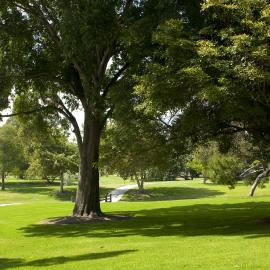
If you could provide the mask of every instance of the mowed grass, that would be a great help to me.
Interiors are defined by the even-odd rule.
[[[54,183],[50,184],[43,180],[26,180],[24,181],[12,178],[8,178],[6,182],[6,191],[0,193],[0,204],[3,204],[12,202],[14,203],[30,201],[50,200],[55,201],[55,200],[66,201],[71,201],[75,199],[76,193],[77,184],[75,181],[69,185],[65,185],[63,194],[59,193],[60,185],[59,181],[55,181]],[[100,197],[102,197],[107,193],[116,188],[130,183],[130,181],[125,181],[121,178],[117,176],[102,176],[100,182],[101,187],[100,192]]]
[[[239,269],[270,269],[270,186],[263,189],[258,189],[254,198],[247,198],[249,187],[242,185],[231,191],[227,187],[210,184],[205,185],[197,181],[175,181],[146,184],[147,194],[138,201],[131,190],[121,203],[102,203],[103,211],[110,214],[117,213],[134,216],[132,220],[79,225],[48,225],[38,224],[42,220],[70,214],[73,206],[72,202],[63,200],[51,195],[55,187],[48,187],[41,192],[35,192],[35,187],[27,186],[25,192],[20,192],[20,188],[13,189],[11,184],[10,190],[6,192],[0,192],[0,201],[12,202],[17,200],[25,204],[4,207],[0,207],[0,269],[91,269],[95,270],[142,269],[208,269],[218,270]],[[124,184],[118,179],[112,179],[111,187]]]

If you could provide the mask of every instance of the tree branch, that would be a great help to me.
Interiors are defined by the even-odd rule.
[[[30,14],[34,15],[37,19],[41,19],[43,22],[44,27],[47,29],[51,36],[56,42],[58,44],[60,40],[56,30],[52,24],[50,24],[42,10],[41,10],[39,5],[36,4],[38,3],[33,3],[33,6],[24,3],[20,3],[17,1],[18,2],[14,2],[14,6],[20,9],[29,14]]]
[[[72,125],[74,129],[73,131],[76,137],[77,141],[80,151],[82,150],[82,145],[83,141],[80,130],[78,123],[75,117],[74,116],[68,109],[64,104],[60,98],[59,101],[56,103],[61,107],[56,106],[57,111],[67,118]]]
[[[101,131],[105,126],[106,122],[112,115],[114,110],[114,106],[112,106],[107,112],[104,116],[104,117],[101,123]]]
[[[104,51],[103,56],[100,60],[100,63],[98,69],[98,73],[97,71],[98,78],[102,78],[101,77],[105,72],[107,66],[111,56],[110,57],[111,53],[111,50],[108,48]]]
[[[128,67],[129,67],[130,63],[126,63],[122,68],[118,70],[118,71],[114,76],[109,82],[104,90],[102,94],[102,98],[105,99],[107,95],[110,90],[110,87],[114,84],[116,83],[119,78]]]
[[[28,115],[39,112],[44,111],[48,109],[53,109],[53,107],[51,106],[46,106],[44,107],[43,107],[27,111],[12,113],[13,114],[9,114],[1,115],[0,113],[0,118],[5,118],[12,117],[20,115]]]
[[[123,9],[123,12],[121,17],[120,17],[122,20],[123,16],[124,18],[126,14],[129,9],[132,5],[133,4],[133,0],[126,0],[126,3]]]

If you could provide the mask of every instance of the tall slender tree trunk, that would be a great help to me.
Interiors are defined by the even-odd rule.
[[[81,161],[80,168],[80,180],[79,180],[76,198],[75,205],[73,212],[73,216],[91,216],[89,217],[101,216],[102,214],[100,206],[99,191],[99,170],[98,166],[99,156],[99,149],[101,129],[98,121],[92,120],[86,118],[84,124],[84,135],[83,142],[82,146],[80,150],[80,157]]]
[[[138,193],[140,194],[144,193],[144,183],[145,177],[143,174],[140,179],[136,176],[136,180],[138,187]]]
[[[258,175],[253,183],[249,193],[249,195],[251,198],[254,194],[257,187],[261,182],[263,179],[263,178],[268,176],[270,172],[270,170],[268,167],[265,171],[264,169],[264,172]]]
[[[60,183],[60,193],[64,193],[64,173],[61,173],[61,174],[60,178],[61,176]]]
[[[261,179],[256,178],[256,179],[253,183],[250,190],[249,195],[251,197],[253,197],[256,189],[260,181],[259,180]]]
[[[144,193],[144,184],[145,178],[143,178],[142,180],[141,178],[140,192],[140,193]]]
[[[1,175],[2,180],[2,184],[1,189],[4,190],[5,190],[5,174],[6,173],[2,172],[2,177]]]

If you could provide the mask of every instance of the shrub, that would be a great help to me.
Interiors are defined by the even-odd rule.
[[[231,154],[216,154],[209,158],[208,165],[205,171],[206,176],[213,182],[221,184],[224,184],[229,185],[230,188],[233,188],[239,177],[239,174],[241,170],[242,170],[244,166],[242,162],[235,156]]]

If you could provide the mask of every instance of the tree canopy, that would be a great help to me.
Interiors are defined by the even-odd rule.
[[[88,215],[93,216],[101,214],[99,199],[99,175],[98,166],[100,136],[107,120],[122,101],[130,97],[127,93],[131,90],[134,83],[133,74],[142,74],[145,64],[153,59],[153,50],[156,45],[152,41],[152,34],[164,22],[168,19],[182,17],[191,23],[188,19],[188,12],[193,13],[196,9],[187,1],[164,0],[160,1],[134,1],[126,0],[104,1],[96,0],[86,1],[40,0],[36,1],[28,0],[2,0],[0,6],[0,28],[1,50],[6,56],[5,68],[7,72],[6,76],[19,97],[17,103],[17,112],[23,112],[27,107],[29,112],[40,112],[44,117],[49,116],[62,125],[63,117],[70,123],[76,136],[81,160],[80,170],[81,174],[73,215]],[[84,122],[82,133],[73,113],[78,107],[84,111]]]
[[[153,112],[159,111],[163,112],[171,108],[179,108],[182,112],[176,122],[179,132],[185,132],[189,136],[204,140],[209,136],[218,136],[224,134],[228,135],[236,132],[247,131],[260,141],[268,139],[269,131],[269,99],[268,95],[269,81],[269,2],[264,0],[252,1],[241,0],[237,1],[204,1],[201,11],[205,21],[198,31],[186,31],[185,21],[173,20],[167,22],[157,31],[155,40],[163,49],[157,50],[158,60],[148,64],[148,72],[141,77],[138,91],[144,98],[145,109],[149,110],[149,103],[152,107]]]
[[[0,72],[1,92],[0,109],[8,105],[8,94],[15,93],[14,114],[23,115],[22,120],[40,127],[45,133],[47,125],[74,131],[77,142],[80,161],[80,178],[73,214],[77,216],[102,216],[99,199],[99,178],[100,146],[110,149],[103,155],[109,166],[130,175],[157,166],[161,169],[175,153],[174,160],[197,143],[214,138],[222,143],[223,150],[229,149],[234,133],[247,132],[252,138],[252,143],[260,147],[269,140],[269,63],[269,27],[270,19],[269,2],[265,0],[218,0],[198,1],[176,0],[142,1],[122,0],[106,1],[88,0],[2,0],[0,6]],[[63,155],[69,155],[69,147],[60,137],[51,144],[59,144],[59,151],[52,151],[41,144],[36,146],[35,161],[49,161],[47,168],[52,172],[70,164]],[[156,142],[165,146],[158,150],[154,148],[145,155],[135,155],[140,147],[151,146]],[[83,127],[79,125],[74,112],[79,109],[84,112]],[[224,163],[237,164],[228,156]],[[114,156],[112,149],[117,149]],[[113,162],[117,158],[120,163]]]

